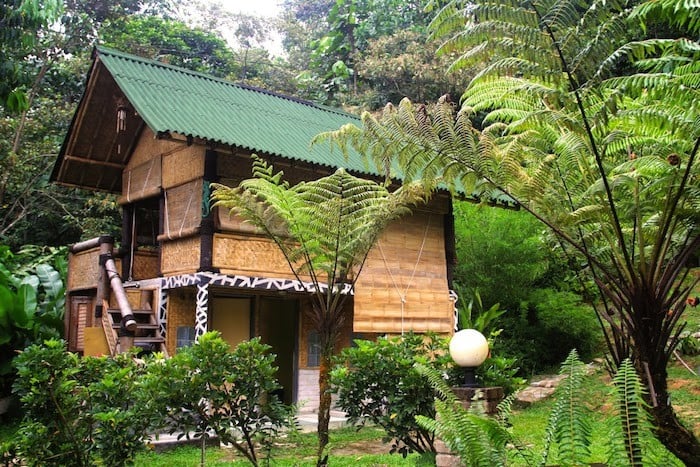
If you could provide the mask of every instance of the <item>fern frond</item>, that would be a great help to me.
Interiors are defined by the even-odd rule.
[[[613,385],[611,389],[615,406],[615,415],[608,420],[608,428],[611,441],[608,452],[609,461],[610,465],[625,465],[638,466],[647,465],[645,457],[645,440],[651,437],[651,426],[643,397],[645,390],[630,360],[626,358],[619,367],[613,379]]]
[[[582,399],[581,389],[585,376],[585,365],[581,362],[575,349],[570,352],[559,373],[566,376],[555,391],[556,402],[552,410],[546,432],[545,448],[540,458],[540,465],[544,465],[548,456],[551,443],[556,442],[558,449],[560,462],[567,465],[572,465],[584,462],[590,457],[590,447],[592,431],[587,407]]]

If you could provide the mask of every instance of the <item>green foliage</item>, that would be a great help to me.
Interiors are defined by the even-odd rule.
[[[17,352],[31,344],[40,343],[49,338],[61,338],[64,328],[65,296],[66,254],[65,249],[49,249],[45,251],[37,247],[27,246],[16,255],[5,246],[0,246],[0,396],[8,396],[15,376],[12,364]]]
[[[586,374],[585,366],[580,360],[576,351],[572,350],[562,366],[559,374],[567,376],[557,388],[555,392],[557,400],[550,414],[546,434],[545,446],[541,457],[540,466],[545,464],[552,442],[557,444],[560,461],[567,465],[573,465],[589,457],[590,453],[591,432],[590,417],[580,389]]]
[[[542,237],[542,228],[535,219],[523,212],[500,209],[492,209],[486,206],[465,202],[457,202],[454,207],[456,244],[458,263],[455,269],[455,280],[466,289],[467,297],[472,296],[477,289],[484,305],[488,308],[499,302],[503,309],[515,310],[522,301],[526,300],[529,292],[547,272],[553,261],[551,256],[547,254]]]
[[[527,374],[549,369],[565,358],[574,347],[584,360],[588,361],[601,351],[602,339],[599,325],[588,305],[584,304],[579,296],[571,292],[561,292],[550,289],[536,289],[531,292],[527,302],[523,303],[517,313],[507,314],[500,322],[503,330],[497,342],[497,349],[507,355],[517,357],[519,364]]]
[[[203,334],[196,345],[182,349],[172,358],[154,360],[144,381],[144,390],[149,394],[148,409],[154,416],[158,426],[167,426],[170,433],[178,432],[189,438],[190,434],[203,440],[201,450],[205,449],[205,439],[213,432],[221,442],[230,444],[256,466],[260,461],[260,448],[268,457],[273,440],[277,437],[279,429],[289,422],[291,410],[280,402],[275,392],[280,387],[275,378],[274,355],[269,353],[270,347],[260,342],[259,338],[241,343],[232,350],[216,331]]]
[[[458,303],[458,325],[460,329],[472,328],[477,330],[483,334],[493,338],[500,334],[501,330],[495,329],[496,321],[507,312],[500,307],[500,303],[495,303],[489,309],[484,309],[483,303],[478,289],[475,289],[472,295],[473,298],[465,305],[465,300],[468,295],[464,289],[459,284],[455,284],[455,290],[461,299]]]
[[[145,370],[143,366],[137,365],[132,355],[124,354],[114,358],[81,358],[74,354],[66,352],[62,341],[51,339],[41,345],[35,344],[29,347],[17,357],[14,363],[18,374],[13,391],[20,397],[24,411],[24,418],[16,436],[16,449],[18,454],[28,465],[89,466],[98,463],[117,466],[131,465],[137,452],[143,449],[151,416],[145,409],[147,397],[142,390],[140,382]]]
[[[57,20],[63,11],[63,2],[58,0],[3,0],[0,4],[0,64],[0,108],[13,113],[17,113],[27,110],[29,104],[26,92],[27,78],[22,69],[21,59],[26,52],[37,39],[35,35],[37,31]]]
[[[495,346],[491,351],[491,355],[476,369],[477,380],[485,387],[502,387],[506,396],[513,394],[524,386],[527,382],[525,378],[519,376],[521,372],[520,361],[518,358],[499,355],[495,355],[496,352],[501,353],[501,346]]]
[[[380,337],[375,341],[355,340],[355,346],[343,350],[336,360],[336,365],[331,374],[332,391],[338,395],[337,404],[346,412],[350,422],[363,426],[368,422],[386,430],[386,441],[392,441],[391,452],[400,452],[404,457],[411,452],[424,453],[434,451],[434,437],[415,422],[415,415],[434,416],[433,403],[436,393],[414,368],[416,361],[433,366],[439,371],[445,371],[452,365],[444,339],[432,334],[423,336],[410,333],[403,336],[391,338]]]
[[[508,398],[499,405],[499,412],[495,417],[487,418],[472,407],[465,409],[446,382],[439,371],[424,365],[417,365],[418,371],[426,378],[441,397],[436,403],[436,419],[418,416],[419,424],[437,434],[457,454],[467,466],[509,465],[510,460],[519,458],[527,465],[545,465],[552,457],[552,450],[556,446],[557,454],[556,461],[562,465],[582,465],[590,462],[592,435],[591,413],[583,386],[586,378],[586,367],[580,360],[573,350],[561,366],[560,374],[566,376],[554,392],[555,401],[549,413],[544,442],[541,453],[525,447],[511,432],[510,406],[512,399]],[[630,360],[625,360],[615,376],[610,393],[613,399],[614,413],[606,422],[608,436],[602,439],[609,453],[608,465],[665,465],[664,461],[650,450],[651,430],[644,408],[642,385]]]
[[[366,155],[379,169],[398,165],[408,179],[436,177],[467,193],[477,191],[484,202],[506,193],[553,232],[574,270],[584,272],[602,299],[596,309],[610,354],[611,367],[618,367],[626,357],[633,357],[638,373],[654,390],[656,404],[649,404],[664,443],[686,461],[700,458],[700,441],[679,423],[669,404],[665,369],[682,329],[678,327],[689,291],[699,279],[687,286],[688,262],[700,247],[700,163],[700,123],[697,106],[687,104],[698,100],[696,22],[684,20],[680,39],[649,39],[630,42],[628,34],[641,35],[637,20],[622,2],[553,0],[532,2],[454,1],[441,10],[433,22],[434,35],[445,40],[441,50],[459,55],[451,69],[462,69],[476,63],[488,64],[468,86],[459,109],[443,98],[434,109],[403,102],[398,109],[388,109],[381,118],[365,113],[362,129],[346,127],[332,135]],[[664,13],[677,9],[679,18],[692,18],[697,9],[688,2],[668,0]]]
[[[102,38],[105,45],[152,59],[164,61],[173,65],[182,67],[224,78],[237,72],[233,54],[221,37],[203,30],[193,29],[183,23],[152,16],[130,16],[114,21],[102,31]]]
[[[433,419],[423,415],[417,415],[416,420],[419,425],[435,435],[445,442],[452,452],[456,453],[467,466],[507,466],[507,448],[509,444],[515,444],[515,440],[507,428],[507,420],[500,417],[488,418],[471,410],[467,410],[457,398],[443,378],[439,371],[426,365],[418,364],[415,369],[427,379],[441,398],[435,400],[435,410],[437,417]]]

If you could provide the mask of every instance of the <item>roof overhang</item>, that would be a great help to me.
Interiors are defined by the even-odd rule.
[[[120,193],[122,188],[122,173],[139,135],[144,126],[144,122],[136,113],[109,72],[101,62],[98,55],[94,53],[94,61],[88,74],[86,88],[74,116],[51,175],[51,181],[64,185],[116,193]]]

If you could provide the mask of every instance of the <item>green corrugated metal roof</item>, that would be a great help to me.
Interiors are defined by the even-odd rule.
[[[200,73],[117,51],[106,47],[96,47],[97,55],[146,124],[156,133],[175,133],[282,157],[335,168],[343,167],[355,173],[378,175],[377,171],[364,163],[358,154],[346,159],[338,148],[332,150],[327,143],[310,147],[311,140],[321,132],[336,130],[346,123],[361,124],[360,118],[341,110],[255,88],[240,85]],[[511,205],[513,200],[503,195],[492,198],[497,204]]]
[[[318,164],[334,168],[344,167],[355,172],[368,174],[368,169],[358,156],[346,160],[339,149],[331,150],[327,143],[310,147],[311,138],[322,132],[337,129],[347,123],[360,124],[360,118],[339,110],[258,89],[240,85],[199,73],[116,51],[105,47],[97,47],[97,53],[100,60],[109,71],[134,108],[153,131],[175,133],[291,159]]]

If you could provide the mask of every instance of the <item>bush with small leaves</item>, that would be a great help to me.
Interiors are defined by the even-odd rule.
[[[242,342],[232,350],[216,331],[203,334],[195,345],[182,349],[171,358],[153,362],[145,382],[145,392],[149,394],[149,404],[159,423],[171,433],[179,432],[181,436],[198,438],[202,440],[202,461],[205,454],[206,439],[213,434],[223,443],[230,444],[254,465],[259,465],[259,447],[265,451],[266,457],[270,457],[270,448],[280,429],[288,423],[292,414],[291,409],[280,402],[275,392],[280,386],[275,378],[274,355],[269,353],[270,346],[261,343],[259,338]]]
[[[344,349],[336,361],[336,365],[331,374],[332,391],[338,394],[337,403],[347,414],[352,424],[370,422],[383,428],[387,434],[386,441],[393,440],[391,452],[398,452],[405,456],[411,452],[434,452],[434,438],[432,434],[418,425],[415,420],[416,415],[434,416],[434,401],[436,394],[429,384],[412,366],[418,361],[445,371],[451,366],[445,339],[432,334],[420,335],[410,333],[401,337],[387,338],[381,337],[374,341],[357,340],[354,347]]]
[[[81,357],[66,351],[64,341],[52,339],[41,345],[36,344],[27,348],[13,361],[18,374],[13,389],[23,404],[24,417],[17,434],[16,445],[17,453],[27,465],[56,466],[88,466],[99,464],[114,466],[131,465],[138,450],[143,449],[151,418],[139,387],[145,368],[137,363],[129,353],[112,358]]]

